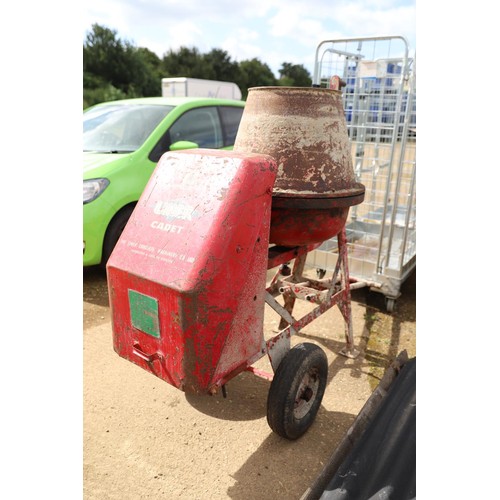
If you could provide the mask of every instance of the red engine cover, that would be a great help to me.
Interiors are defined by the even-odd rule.
[[[211,392],[240,370],[251,364],[262,355],[264,302],[273,186],[277,169],[273,159],[266,155],[198,149],[166,154],[160,160],[107,264],[108,284],[112,316],[114,349],[118,354],[186,392]]]

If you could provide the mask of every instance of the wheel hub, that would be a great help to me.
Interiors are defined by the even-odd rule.
[[[295,418],[300,419],[307,415],[313,404],[319,387],[319,379],[316,373],[307,373],[302,380],[296,395],[294,407],[294,414]]]

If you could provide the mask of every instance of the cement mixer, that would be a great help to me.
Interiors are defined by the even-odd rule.
[[[291,348],[291,337],[334,305],[338,306],[344,319],[346,344],[341,354],[351,357],[358,355],[353,343],[347,249],[344,227],[349,207],[364,201],[364,186],[355,182],[341,100],[340,91],[315,88],[259,87],[250,90],[233,151],[197,149],[163,154],[107,264],[108,285],[112,317],[114,349],[119,355],[186,393],[214,395],[221,390],[225,395],[225,384],[243,371],[248,370],[271,381],[267,403],[267,421],[273,431],[284,438],[294,440],[304,434],[314,422],[326,387],[328,368],[326,354],[319,346],[305,341]],[[338,263],[331,277],[312,279],[303,276],[307,254],[327,239],[337,235],[339,245]],[[280,316],[279,332],[266,339],[264,328],[264,312],[266,304]],[[298,320],[292,315],[296,299],[312,302],[314,309]],[[273,373],[265,373],[252,366],[264,356],[268,356]],[[269,284],[266,280],[268,269],[276,272]]]

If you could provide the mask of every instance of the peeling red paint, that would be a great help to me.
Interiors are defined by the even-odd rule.
[[[273,159],[265,155],[235,153],[226,151],[194,150],[187,152],[163,155],[108,263],[108,283],[112,300],[114,346],[118,354],[186,392],[205,393],[220,385],[228,374],[246,368],[249,359],[261,354],[265,288],[271,203],[272,198],[268,188],[273,185],[277,168]],[[130,289],[158,302],[159,339],[132,325],[128,293]],[[156,230],[150,221],[171,217],[168,210],[174,214],[176,223],[182,230],[176,233]],[[162,209],[160,215],[154,211],[160,200]],[[146,310],[143,317],[150,318],[152,313]]]

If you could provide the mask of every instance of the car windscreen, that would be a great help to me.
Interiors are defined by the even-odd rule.
[[[133,152],[139,148],[168,113],[172,110],[175,106],[144,104],[111,104],[98,106],[85,111],[83,115],[83,151],[87,151],[107,153],[122,153]]]

